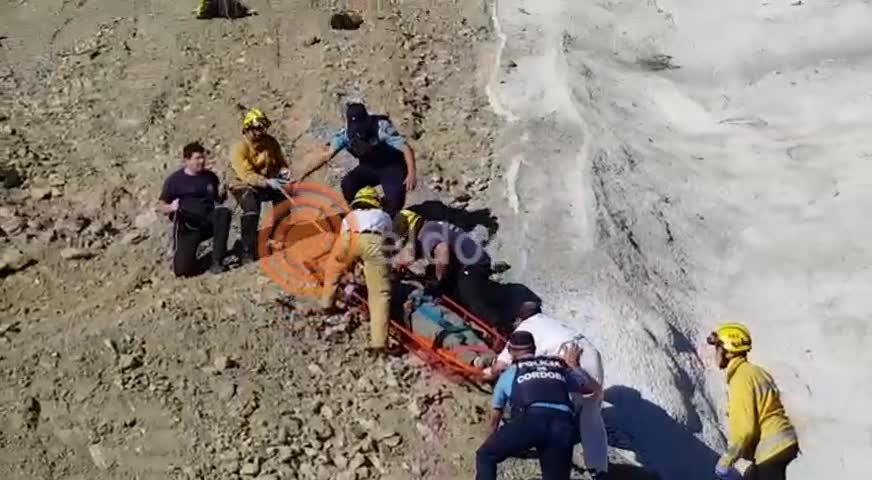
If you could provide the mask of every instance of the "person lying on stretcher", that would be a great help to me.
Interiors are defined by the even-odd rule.
[[[439,302],[420,282],[408,279],[397,279],[392,283],[390,314],[390,318],[413,335],[432,342],[433,350],[441,349],[452,352],[464,363],[480,369],[494,362],[497,355],[482,338],[478,331],[472,328],[457,314]],[[364,286],[349,274],[344,280],[345,305],[351,307],[359,303],[358,298],[366,298],[363,292]]]

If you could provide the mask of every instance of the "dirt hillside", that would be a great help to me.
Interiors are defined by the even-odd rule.
[[[332,30],[329,19],[341,2],[301,0],[248,2],[256,14],[240,19],[194,19],[194,2],[120,2],[83,0],[56,2],[5,2],[0,5],[0,276],[0,479],[118,479],[469,478],[474,468],[474,450],[482,440],[488,395],[444,380],[410,358],[373,363],[361,355],[367,331],[355,318],[303,316],[293,302],[254,265],[187,280],[173,279],[167,259],[169,224],[152,212],[163,178],[179,165],[181,146],[199,138],[212,150],[217,169],[230,178],[226,161],[245,109],[256,105],[274,119],[274,132],[294,161],[340,125],[341,106],[348,99],[364,99],[372,110],[389,114],[418,152],[418,200],[439,197],[460,207],[501,173],[490,152],[497,125],[481,92],[492,36],[487,5],[477,0],[366,2],[359,30]],[[331,185],[352,162],[345,157],[318,179]],[[512,471],[518,476],[531,469],[528,462]],[[236,217],[230,243],[238,239]]]

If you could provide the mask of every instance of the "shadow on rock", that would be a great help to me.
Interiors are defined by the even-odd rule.
[[[407,208],[417,213],[428,220],[443,221],[451,223],[459,227],[465,231],[470,231],[479,225],[483,226],[487,229],[489,236],[495,235],[499,228],[499,223],[497,219],[488,208],[473,210],[468,210],[449,206],[440,201],[430,200]]]
[[[693,431],[675,420],[659,406],[642,397],[639,391],[629,387],[617,385],[605,389],[605,401],[613,405],[603,409],[603,416],[606,424],[627,436],[626,441],[627,445],[613,445],[622,448],[634,450],[646,468],[664,473],[675,478],[711,478],[718,457],[717,453],[695,436]],[[626,477],[630,478],[646,478],[644,477]]]
[[[538,295],[525,285],[517,283],[500,283],[493,280],[493,287],[496,291],[495,298],[504,299],[501,305],[501,318],[506,320],[511,325],[521,305],[527,301],[532,301],[541,304],[542,300]]]

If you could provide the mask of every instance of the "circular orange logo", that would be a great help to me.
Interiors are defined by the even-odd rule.
[[[355,248],[353,235],[341,235],[343,219],[350,210],[342,195],[325,186],[315,183],[297,183],[288,188],[285,201],[273,207],[271,213],[266,216],[266,223],[260,230],[258,241],[258,254],[262,271],[281,288],[290,295],[320,297],[326,276],[334,273],[338,274],[344,257]],[[355,228],[346,228],[352,232]]]

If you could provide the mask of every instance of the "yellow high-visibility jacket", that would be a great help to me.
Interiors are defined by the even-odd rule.
[[[269,135],[265,135],[263,139],[254,144],[243,138],[233,149],[231,160],[232,167],[240,181],[253,186],[264,187],[267,179],[276,177],[282,168],[288,168],[288,162],[277,140]]]
[[[719,461],[720,466],[731,467],[740,457],[760,464],[798,443],[796,431],[790,422],[780,399],[780,394],[772,377],[764,369],[750,363],[743,357],[737,357],[730,360],[726,370],[728,390],[729,446]]]

